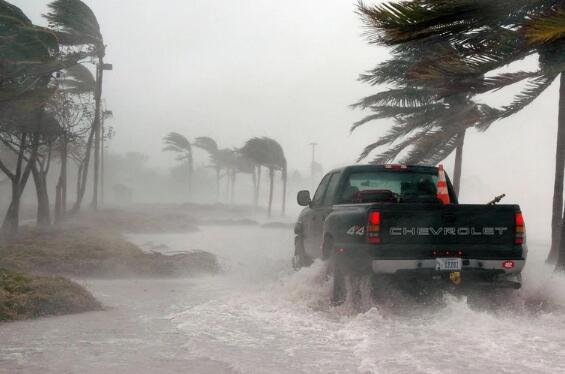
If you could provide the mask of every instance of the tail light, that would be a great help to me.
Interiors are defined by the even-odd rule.
[[[525,239],[525,224],[522,212],[518,212],[516,213],[515,214],[515,244],[523,244]]]
[[[501,265],[503,268],[509,270],[514,268],[515,266],[515,261],[511,260],[506,260],[508,261],[503,261]]]
[[[377,244],[381,243],[380,232],[381,219],[381,215],[379,211],[370,211],[368,217],[367,229],[366,234],[366,241],[372,244]]]

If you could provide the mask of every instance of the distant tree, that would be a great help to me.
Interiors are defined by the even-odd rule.
[[[249,139],[240,150],[243,155],[254,163],[258,169],[258,180],[256,192],[256,201],[258,201],[258,197],[260,182],[260,168],[263,166],[269,170],[269,179],[270,183],[269,192],[268,215],[271,216],[274,187],[274,175],[275,171],[280,170],[283,178],[283,193],[282,212],[285,213],[286,205],[287,171],[287,164],[283,149],[278,142],[273,139],[266,137]]]
[[[216,201],[219,201],[220,189],[221,171],[223,167],[219,159],[219,149],[217,144],[215,140],[209,137],[197,137],[193,145],[199,148],[205,150],[209,154],[209,158],[214,169],[216,173]]]
[[[189,140],[184,136],[176,132],[172,132],[164,137],[165,148],[162,150],[173,152],[177,154],[177,160],[182,161],[187,163],[188,167],[188,192],[190,196],[192,189],[192,179],[194,171],[194,167],[193,152],[192,146]]]
[[[256,189],[255,163],[242,154],[237,149],[233,149],[229,155],[227,167],[227,174],[229,179],[229,183],[231,187],[230,197],[230,201],[233,203],[235,200],[235,185],[237,174],[241,173],[248,174],[252,174],[253,185]]]

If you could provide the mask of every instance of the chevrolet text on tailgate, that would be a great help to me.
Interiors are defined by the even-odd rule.
[[[521,274],[527,255],[524,220],[518,205],[496,205],[503,195],[487,204],[460,204],[443,167],[392,165],[356,165],[335,170],[325,175],[312,199],[308,191],[299,191],[298,204],[307,207],[301,212],[295,227],[295,255],[293,261],[295,268],[307,266],[316,258],[330,260],[330,270],[333,274],[333,303],[340,303],[346,298],[345,280],[350,276],[371,273],[376,284],[394,282],[412,287],[417,284],[439,288],[445,286],[462,290],[484,286],[490,289],[518,289],[521,285]]]

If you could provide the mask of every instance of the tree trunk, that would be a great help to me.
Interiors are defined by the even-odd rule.
[[[56,186],[55,194],[54,215],[54,222],[57,224],[61,222],[62,220],[62,190],[61,185],[59,180]]]
[[[46,177],[47,173],[42,170],[38,170],[37,166],[33,166],[32,171],[34,182],[36,188],[37,202],[38,203],[37,210],[37,225],[40,227],[48,227],[50,224],[50,210],[48,194]]]
[[[4,218],[2,226],[3,236],[8,239],[13,238],[17,234],[19,225],[19,216],[21,195],[20,193],[19,182],[12,180],[12,195],[11,202]]]
[[[216,180],[217,184],[216,189],[216,202],[219,202],[220,198],[220,186],[221,174],[221,170],[220,168],[216,168]]]
[[[272,206],[274,185],[274,170],[273,168],[269,168],[269,174],[270,184],[269,195],[268,212],[268,216],[271,217],[272,210]]]
[[[190,154],[188,157],[188,189],[189,199],[191,198],[193,183],[193,176],[194,168],[192,155]]]
[[[67,189],[67,170],[68,144],[66,136],[63,136],[63,142],[61,152],[61,166],[60,173],[57,184],[56,189],[55,214],[55,222],[57,223],[61,222],[64,218],[66,211]]]
[[[456,195],[459,197],[461,181],[462,169],[463,154],[464,144],[466,129],[463,129],[459,134],[458,143],[456,149],[455,161],[454,170],[454,176],[453,187]]]
[[[226,169],[226,173],[225,176],[226,180],[225,189],[225,202],[228,203],[229,203],[229,196],[231,180],[230,176],[231,172],[231,169]]]
[[[287,185],[287,170],[285,169],[281,172],[283,173],[282,177],[283,181],[283,187],[282,206],[282,216],[285,216],[286,210],[286,205]]]
[[[236,177],[237,173],[235,169],[232,170],[231,193],[230,198],[231,204],[234,204],[235,198],[235,189]]]
[[[94,130],[94,162],[93,195],[91,205],[92,209],[97,210],[98,208],[98,191],[99,183],[100,161],[101,116],[101,98],[102,94],[103,68],[103,58],[100,58],[97,66],[97,75],[95,95],[95,105]]]
[[[86,189],[87,178],[91,152],[94,138],[94,127],[91,129],[87,143],[85,158],[81,165],[82,173],[79,173],[78,177],[77,186],[78,184],[77,193],[77,198],[75,202],[71,211],[72,214],[76,214],[80,210],[82,202]]]
[[[18,155],[17,168],[15,175],[11,176],[12,184],[12,197],[11,202],[5,216],[2,226],[3,237],[9,239],[17,235],[19,224],[19,217],[21,197],[23,193],[31,172],[32,167],[36,160],[40,137],[39,133],[43,112],[43,107],[39,116],[38,129],[36,133],[33,136],[31,147],[31,154],[26,166],[22,173],[22,167],[24,158],[27,139],[27,134],[23,132],[20,146],[20,150]]]
[[[76,189],[76,195],[79,196],[81,189],[81,183],[83,170],[84,162],[81,162],[78,166],[77,174]]]
[[[255,167],[253,167],[252,177],[253,189],[253,204],[256,205],[256,199],[255,201],[257,189],[257,176]]]
[[[257,181],[255,194],[254,203],[256,207],[259,205],[259,198],[261,182],[261,167],[259,164],[257,167],[258,172],[257,173]]]
[[[561,270],[565,270],[565,242],[563,226],[563,184],[565,161],[565,73],[560,73],[560,80],[559,104],[558,125],[558,135],[556,155],[556,163],[553,206],[552,229],[552,245],[548,261],[554,260],[551,258],[557,258],[557,268]],[[557,237],[557,242],[553,242]],[[555,194],[559,194],[556,198]]]

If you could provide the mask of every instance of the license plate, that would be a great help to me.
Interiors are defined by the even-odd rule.
[[[436,270],[441,271],[460,271],[462,268],[462,262],[461,258],[436,258]]]

